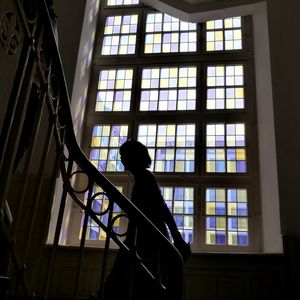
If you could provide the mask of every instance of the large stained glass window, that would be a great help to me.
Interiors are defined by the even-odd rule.
[[[138,15],[120,15],[118,16],[110,16],[106,18],[103,42],[101,55],[119,55],[134,54],[136,46],[136,36],[138,19]]]
[[[96,125],[93,130],[92,135],[90,155],[89,154],[90,160],[96,168],[100,171],[123,171],[124,169],[120,159],[119,151],[119,147],[127,140],[128,132],[128,125]]]
[[[96,103],[95,111],[130,111],[131,93],[132,85],[133,69],[111,69],[109,70],[101,70],[99,74],[98,89]]]
[[[138,126],[138,140],[148,147],[149,152],[153,162],[152,169],[156,172],[194,172],[195,168],[195,124],[144,124]]]
[[[157,13],[152,12],[147,14],[146,23],[146,27],[145,44],[144,53],[148,54],[153,53],[165,53],[188,52],[195,52],[197,49],[197,36],[196,29],[197,27],[195,23],[184,22],[167,14]]]
[[[179,230],[186,242],[193,243],[193,230],[194,200],[194,187],[182,187],[176,186],[174,187],[166,186],[161,187],[162,194],[167,205],[171,212],[173,213],[175,221]]]
[[[211,245],[247,246],[249,245],[248,212],[248,208],[247,189],[239,188],[207,188],[205,194],[205,212],[206,218],[205,222],[206,230],[206,244]]]
[[[142,73],[140,107],[140,111],[156,111],[179,110],[195,110],[196,104],[196,83],[197,69],[194,65],[190,67],[174,67],[152,68],[147,68],[143,69]]]
[[[224,19],[214,20],[206,22],[206,51],[238,50],[242,49],[242,32],[241,17],[230,18]]]
[[[251,207],[259,207],[258,177],[253,170],[258,167],[255,104],[255,79],[253,75],[253,59],[251,17],[232,16],[197,24],[188,22],[150,8],[136,0],[108,0],[101,4],[97,45],[93,60],[94,64],[93,79],[89,91],[89,102],[87,116],[87,130],[92,130],[90,139],[83,144],[88,150],[88,156],[93,165],[117,186],[123,185],[123,191],[130,199],[132,184],[120,160],[119,147],[128,139],[140,140],[148,149],[152,160],[150,169],[155,175],[166,203],[174,217],[180,232],[185,240],[190,242],[193,250],[202,251],[259,251],[259,235],[254,242],[253,228],[259,228],[251,216]],[[87,240],[101,241],[105,235],[90,219]],[[95,210],[105,209],[106,201],[99,193]]]

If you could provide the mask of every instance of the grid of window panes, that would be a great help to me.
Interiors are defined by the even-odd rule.
[[[91,205],[91,208],[94,213],[98,215],[99,220],[106,226],[108,225],[108,215],[109,201],[102,188],[94,186],[92,194],[94,198]],[[87,224],[86,239],[89,240],[105,240],[106,234],[93,219],[89,216]],[[113,207],[113,211],[112,218],[115,218],[115,221],[112,225],[112,229],[114,233],[120,234],[120,218],[117,218],[116,217],[121,213],[121,209],[118,205],[114,204]],[[121,193],[123,189],[122,186],[115,186]],[[81,227],[83,226],[84,218],[84,214],[82,217],[82,223]],[[82,234],[80,231],[80,236]],[[87,199],[87,194],[86,197]]]
[[[105,22],[104,35],[101,55],[121,55],[134,54],[136,46],[136,36],[138,21],[138,15],[122,15],[117,16],[108,16]]]
[[[246,173],[246,152],[245,145],[246,147],[245,136],[245,123],[230,123],[226,124],[222,123],[216,123],[212,124],[206,124],[206,172],[219,173]]]
[[[124,169],[120,159],[119,148],[128,138],[128,125],[96,125],[93,129],[92,135],[91,146],[89,157],[92,164],[100,171],[123,171]]]
[[[138,126],[138,140],[148,148],[150,156],[153,162],[152,165],[152,170],[155,172],[183,172],[187,173],[194,172],[195,168],[195,124],[142,124]]]
[[[196,106],[196,86],[197,68],[193,66],[183,67],[169,67],[145,68],[142,72],[140,106],[140,111],[157,111],[180,110],[195,110]]]
[[[236,110],[245,108],[244,93],[244,70],[243,65],[222,65],[212,66],[212,65],[207,67],[207,91],[206,108],[210,110],[217,109],[236,109]]]
[[[214,20],[206,22],[206,51],[211,51],[234,50],[238,50],[242,49],[242,40],[241,17],[235,17],[229,18],[224,19]]]
[[[162,186],[161,189],[163,197],[168,207],[174,216],[175,221],[179,230],[186,242],[193,243],[193,224],[194,202],[194,188],[192,187]]]
[[[197,27],[196,23],[185,22],[171,16],[170,15],[157,12],[152,12],[147,14],[146,22],[146,26],[145,43],[144,53],[148,54],[153,53],[165,53],[188,52],[193,52],[197,51],[197,35],[196,31]]]
[[[107,0],[107,6],[116,6],[131,5],[135,5],[139,4],[139,0]]]
[[[98,88],[95,111],[130,111],[131,96],[133,69],[111,69],[109,70],[101,70],[99,74]]]
[[[206,189],[205,198],[205,215],[206,220],[205,224],[206,228],[206,244],[210,245],[247,246],[249,245],[248,212],[248,206],[247,189],[241,188],[215,188],[211,187]]]
[[[215,250],[233,246],[245,247],[249,246],[249,232],[248,191],[251,187],[251,177],[247,173],[250,156],[248,134],[248,124],[254,98],[250,102],[247,96],[252,80],[248,80],[248,60],[251,55],[250,43],[244,43],[243,38],[248,32],[247,17],[234,17],[208,21],[203,24],[189,23],[139,4],[138,0],[107,0],[101,12],[105,24],[102,33],[102,49],[98,53],[96,63],[100,67],[93,119],[100,120],[100,125],[95,125],[90,146],[90,159],[94,165],[111,179],[123,180],[124,168],[120,162],[119,147],[129,138],[136,138],[148,148],[152,161],[150,170],[154,172],[162,188],[163,197],[174,216],[178,227],[185,240],[192,243],[192,247],[213,246]],[[244,182],[247,189],[234,187],[237,177],[240,185]],[[203,207],[201,214],[194,214],[194,207]],[[226,186],[219,188],[220,178],[225,178]],[[118,10],[113,6],[123,6],[124,15]],[[202,189],[203,185],[214,186]],[[238,60],[234,61],[236,52]]]

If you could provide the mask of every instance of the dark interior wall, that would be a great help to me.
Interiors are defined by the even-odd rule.
[[[300,224],[299,220],[300,202],[300,188],[299,190],[300,174],[299,170],[300,164],[299,154],[300,152],[300,136],[299,131],[300,111],[299,107],[300,91],[299,87],[300,51],[300,25],[299,20],[300,2],[297,0],[268,0],[268,7],[269,32],[270,40],[271,66],[272,76],[274,107],[278,173],[280,204],[282,231],[283,235],[300,235]]]
[[[72,91],[75,72],[79,46],[85,9],[86,4],[86,0],[59,0],[55,2],[55,11],[58,17],[57,20],[58,27],[59,45],[61,57],[64,68],[68,89],[70,96]]]

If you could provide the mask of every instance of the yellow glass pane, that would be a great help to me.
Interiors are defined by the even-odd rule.
[[[146,44],[144,49],[144,53],[152,53],[153,51],[153,45]]]
[[[114,80],[116,75],[116,71],[114,70],[109,70],[108,73],[108,79],[110,80]]]
[[[116,83],[116,87],[114,88],[119,89],[123,89],[124,87],[124,81],[122,78],[121,80],[117,80]]]
[[[229,19],[225,19],[224,22],[224,27],[227,28],[231,28],[233,24],[232,19],[233,18],[227,18]]]
[[[160,80],[160,87],[165,88],[169,86],[169,82],[168,79],[164,78]]]
[[[168,125],[167,128],[167,135],[170,136],[175,136],[175,125]]]
[[[186,152],[186,160],[191,161],[192,159],[193,161],[195,157],[194,153],[194,150],[192,149],[187,149]]]
[[[91,142],[91,146],[94,147],[99,147],[100,145],[100,137],[93,137]]]
[[[237,213],[237,207],[236,203],[228,203],[227,205],[228,215],[233,216],[235,216]]]
[[[209,215],[215,215],[215,210],[216,206],[214,202],[207,202],[206,205],[206,214]]]
[[[216,189],[216,201],[221,202],[225,202],[225,189]]]
[[[215,161],[207,161],[206,164],[206,172],[215,172]]]
[[[127,46],[120,46],[119,49],[119,54],[126,54],[127,52]]]
[[[236,88],[235,90],[235,94],[236,98],[244,98],[244,88]]]
[[[196,67],[191,67],[189,68],[188,69],[188,77],[196,77],[196,73],[197,71]]]
[[[160,44],[161,42],[161,34],[154,34],[154,44]]]
[[[215,245],[215,232],[213,231],[206,231],[206,244],[211,245]]]
[[[223,32],[221,31],[216,31],[215,34],[215,41],[222,41],[223,39]]]
[[[162,161],[156,161],[155,164],[155,171],[158,172],[163,172],[164,170],[164,162]]]
[[[183,202],[181,201],[175,201],[174,206],[174,213],[183,213]]]
[[[129,28],[131,27],[127,24],[123,24],[121,27],[121,32],[124,33],[129,33]]]
[[[178,74],[178,68],[170,68],[169,76],[175,78],[177,78]]]
[[[193,229],[193,217],[191,216],[184,216],[184,229]]]
[[[174,151],[176,150],[172,149],[167,149],[166,152],[166,159],[169,160],[174,160]]]
[[[216,149],[216,160],[225,160],[225,150],[223,149]]]
[[[206,50],[209,51],[214,51],[215,49],[214,44],[215,46],[214,42],[207,42],[206,45]]]
[[[178,82],[178,86],[180,87],[184,87],[188,86],[188,79],[186,78],[180,78]]]
[[[107,171],[115,171],[116,169],[116,162],[114,161],[108,161],[107,164]]]
[[[103,136],[109,136],[110,132],[110,126],[103,126],[102,135]]]
[[[237,233],[235,232],[228,232],[228,244],[233,246],[237,245]]]
[[[184,166],[184,161],[176,161],[175,164],[175,172],[184,172],[184,168],[185,164]]]
[[[108,152],[108,150],[106,149],[101,149],[100,152],[100,160],[107,160]]]
[[[246,158],[245,149],[236,149],[236,159],[239,160],[246,160]]]
[[[236,162],[234,161],[227,161],[227,172],[232,173],[236,173]]]
[[[247,202],[247,190],[245,189],[238,189],[237,192],[238,202]]]
[[[234,39],[237,40],[241,40],[242,36],[241,35],[241,30],[234,30]]]
[[[131,24],[137,24],[138,20],[138,15],[132,15],[131,18]]]
[[[216,229],[219,230],[226,230],[226,218],[222,217],[216,217]]]
[[[119,138],[115,136],[114,136],[110,138],[110,143],[108,144],[112,147],[117,147],[118,146]]]
[[[209,21],[207,22],[206,23],[206,29],[208,29],[209,30],[214,29],[215,25],[214,27],[214,21]]]
[[[223,66],[220,66],[216,67],[216,76],[224,76],[224,67]]]
[[[235,75],[240,75],[238,76],[243,75],[243,66],[241,65],[237,66],[235,66]]]
[[[234,46],[233,41],[225,41],[225,48],[226,50],[230,50],[234,49]]]
[[[238,230],[241,231],[248,231],[248,222],[247,218],[239,218],[238,221]]]
[[[129,37],[128,44],[131,45],[135,45],[136,43],[136,36],[134,35],[129,35]]]

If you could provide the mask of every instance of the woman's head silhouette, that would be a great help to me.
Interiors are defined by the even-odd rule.
[[[151,164],[151,159],[147,148],[141,143],[133,139],[130,139],[125,142],[120,148],[120,150],[121,160],[125,168],[126,169],[130,171],[133,170],[137,170],[142,169],[149,168]]]

